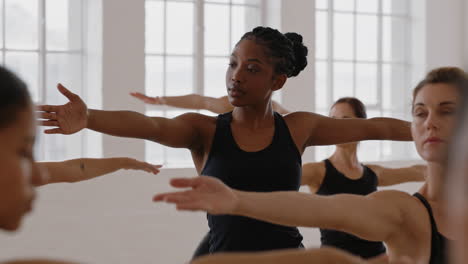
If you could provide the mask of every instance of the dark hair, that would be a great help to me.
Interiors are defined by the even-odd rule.
[[[258,44],[266,47],[266,55],[272,58],[276,74],[285,74],[289,77],[297,76],[307,65],[307,57],[308,51],[307,47],[303,45],[303,40],[302,36],[296,33],[289,33],[283,34],[277,30],[267,27],[256,27],[250,32],[244,34],[236,45],[240,43],[243,40],[253,40]]]
[[[349,105],[353,109],[354,113],[357,118],[367,118],[366,108],[364,104],[358,99],[354,97],[343,97],[339,99],[332,105],[332,107],[336,105],[341,103],[345,103]]]
[[[429,72],[423,80],[417,85],[413,91],[413,103],[418,93],[425,85],[441,83],[454,85],[459,91],[462,95],[468,88],[468,74],[461,69],[456,67],[440,67],[442,68],[437,68]]]
[[[6,127],[16,119],[18,111],[23,109],[29,106],[31,101],[29,91],[28,93],[27,85],[13,73],[0,65],[0,129]]]

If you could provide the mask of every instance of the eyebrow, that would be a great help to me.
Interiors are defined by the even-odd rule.
[[[457,104],[455,102],[451,101],[445,101],[440,103],[439,102],[439,106],[453,105]],[[422,103],[416,103],[415,106],[423,106],[426,104]]]
[[[250,58],[246,60],[249,62],[256,62],[260,64],[264,64],[263,62],[256,58]],[[237,54],[235,53],[233,53],[229,56],[233,58],[237,58]]]

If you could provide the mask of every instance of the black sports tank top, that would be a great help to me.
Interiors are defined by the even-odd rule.
[[[291,136],[288,128],[282,116],[275,112],[274,117],[275,129],[272,142],[265,149],[255,152],[248,152],[241,150],[235,141],[231,130],[232,112],[218,115],[216,129],[210,153],[202,174],[208,176],[216,177],[232,188],[245,191],[265,192],[282,191],[296,191],[300,188],[301,166],[301,156]],[[228,215],[208,215],[210,252],[233,251],[258,251],[301,247],[302,237],[297,228],[277,225],[245,217]]]
[[[325,162],[326,169],[325,176],[319,189],[316,194],[323,195],[330,195],[346,193],[348,194],[367,195],[377,190],[378,183],[378,179],[375,173],[370,168],[363,166],[364,170],[361,178],[354,180],[355,179],[350,179],[337,170],[328,159],[323,162]],[[364,240],[354,235],[334,230],[324,229],[320,229],[322,246],[330,246],[342,249],[355,255],[361,256],[363,258],[369,258],[374,257],[386,252],[385,245],[381,242],[376,242]]]
[[[447,243],[448,239],[438,232],[437,226],[434,218],[432,209],[429,203],[424,196],[419,193],[415,193],[414,196],[420,200],[426,208],[430,217],[431,227],[431,254],[429,264],[443,264],[448,263],[446,248]]]

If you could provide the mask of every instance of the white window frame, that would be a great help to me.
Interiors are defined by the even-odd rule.
[[[396,109],[384,109],[383,100],[383,65],[398,65],[405,68],[404,82],[408,93],[411,91],[411,48],[411,29],[410,25],[411,19],[411,5],[409,0],[406,4],[406,14],[383,13],[383,0],[378,0],[378,13],[357,11],[357,0],[354,3],[354,11],[334,10],[334,0],[328,0],[328,8],[324,9],[315,7],[316,14],[323,12],[327,12],[327,30],[328,34],[327,45],[327,59],[319,58],[314,54],[315,63],[326,63],[327,67],[326,92],[327,103],[325,108],[321,108],[316,105],[315,112],[327,113],[334,102],[334,65],[341,62],[352,63],[353,67],[353,96],[356,95],[357,74],[356,67],[359,63],[372,64],[377,66],[377,103],[373,104],[366,104],[367,112],[376,111],[382,115],[386,112],[391,112]],[[392,18],[397,18],[405,20],[407,24],[405,28],[404,36],[405,40],[404,61],[387,61],[383,59],[383,20],[385,17]],[[357,50],[357,17],[360,15],[370,15],[377,16],[378,23],[377,27],[377,61],[359,60],[356,58]],[[348,14],[353,16],[354,23],[353,34],[354,47],[353,54],[353,58],[349,60],[343,59],[335,59],[333,46],[334,42],[334,14]],[[392,146],[392,153],[390,157],[384,155],[384,142],[379,142],[380,147],[379,156],[371,161],[381,161],[385,159],[402,159],[409,158],[412,149],[408,145]],[[392,114],[398,114],[407,118],[409,115],[409,102],[404,104],[403,109],[398,109]],[[392,94],[392,96],[398,96],[402,98],[402,94]],[[315,89],[321,88],[316,86]]]
[[[205,50],[205,35],[203,34],[205,26],[205,4],[227,6],[229,7],[229,15],[232,16],[232,7],[237,6],[259,8],[260,18],[260,24],[265,24],[266,10],[265,0],[260,0],[259,5],[246,3],[245,4],[233,3],[232,0],[228,3],[214,2],[207,2],[203,0],[144,0],[147,2],[166,2],[193,3],[194,5],[194,29],[193,39],[194,47],[192,55],[186,55],[168,54],[166,51],[166,33],[167,29],[166,25],[167,9],[167,4],[164,5],[163,34],[164,38],[163,45],[163,52],[161,53],[145,52],[145,58],[152,57],[163,57],[163,79],[162,81],[163,85],[162,89],[163,93],[161,96],[165,95],[167,90],[166,75],[166,58],[179,56],[183,57],[187,57],[191,56],[193,59],[193,88],[192,93],[203,95],[207,95],[205,89],[205,58],[229,58],[229,54],[223,55],[206,55]],[[191,159],[187,164],[180,164],[168,162],[167,148],[163,146],[163,160],[157,162],[162,163],[167,167],[193,167]],[[164,116],[166,116],[168,110],[174,108],[158,105],[146,105],[146,111],[162,111]],[[229,22],[229,50],[233,50],[232,29],[232,20],[230,17]],[[152,147],[158,147],[152,144],[149,147],[147,143],[145,148]]]
[[[69,1],[69,10],[74,10],[70,13],[69,20],[73,20],[77,19],[78,23],[69,23],[73,26],[79,23],[80,27],[79,31],[69,29],[69,35],[70,43],[79,42],[80,49],[62,50],[55,50],[47,47],[47,21],[46,4],[47,0],[37,0],[38,4],[38,16],[37,20],[38,32],[38,47],[35,49],[26,49],[6,48],[6,0],[1,1],[2,7],[2,40],[3,44],[1,49],[2,65],[9,67],[6,63],[6,52],[16,52],[34,54],[38,54],[38,81],[37,85],[38,99],[37,104],[47,104],[47,55],[52,54],[61,54],[80,55],[81,61],[81,66],[78,75],[80,79],[81,87],[73,87],[74,92],[80,94],[84,92],[83,86],[85,82],[85,62],[84,58],[85,40],[85,13],[87,0]],[[68,140],[66,142],[66,149],[73,150],[71,156],[81,156],[85,150],[84,141],[85,143],[85,136],[82,132],[79,142]],[[46,145],[43,140],[39,140],[38,159],[43,159],[48,151]],[[79,14],[75,16],[77,10],[79,10]],[[81,37],[77,38],[77,32]],[[61,80],[57,80],[59,83]]]

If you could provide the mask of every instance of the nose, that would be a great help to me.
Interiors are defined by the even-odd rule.
[[[425,126],[427,130],[431,130],[438,129],[439,127],[439,121],[440,121],[438,116],[434,112],[430,112],[426,120],[425,121]]]
[[[238,66],[237,68],[233,69],[231,75],[231,81],[236,83],[240,83],[242,80],[242,76],[241,71]]]

